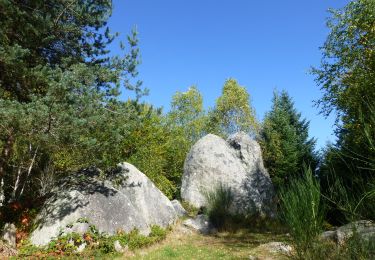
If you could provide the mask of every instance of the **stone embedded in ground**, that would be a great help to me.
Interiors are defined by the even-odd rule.
[[[324,232],[321,234],[321,238],[327,240],[331,240],[335,242],[340,245],[344,245],[346,240],[353,236],[354,232],[359,236],[359,238],[366,240],[374,239],[375,241],[375,224],[373,221],[367,220],[360,220],[345,225],[337,228],[336,230],[332,231],[328,231]]]
[[[86,243],[83,243],[79,245],[75,251],[76,253],[80,253],[84,251],[87,245]]]
[[[273,200],[274,194],[274,189],[270,178],[263,164],[260,146],[246,134],[240,132],[229,137],[227,141],[213,134],[209,134],[199,140],[191,149],[186,159],[184,167],[184,173],[182,179],[181,195],[183,199],[196,207],[203,207],[207,205],[205,193],[213,191],[217,186],[222,185],[230,189],[234,196],[234,201],[230,208],[233,213],[249,215],[258,214],[265,216],[273,216],[275,211],[275,204]]]
[[[11,246],[7,243],[0,240],[0,259],[7,259],[12,256],[16,256],[18,253],[19,252],[15,248]]]
[[[119,241],[120,240],[116,240],[115,242],[114,240],[114,247],[115,251],[120,253],[124,252],[124,249],[121,245]]]
[[[16,234],[17,230],[14,224],[12,223],[6,223],[4,226],[2,233],[2,240],[6,241],[11,247],[16,247]]]
[[[183,225],[196,231],[200,233],[205,235],[210,234],[218,232],[217,231],[209,220],[208,217],[202,214],[201,214],[199,215],[198,215],[194,218],[190,218],[183,221]]]
[[[178,200],[172,200],[171,202],[174,208],[177,215],[177,216],[182,217],[187,215],[187,212],[186,211]]]
[[[101,180],[100,173],[97,169],[87,169],[65,179],[53,190],[52,195],[46,202],[41,211],[38,215],[35,223],[37,227],[31,235],[31,242],[35,245],[45,245],[54,238],[58,236],[66,230],[68,231],[76,226],[77,220],[86,219],[91,224],[95,226],[100,232],[105,232],[109,234],[115,234],[117,230],[122,230],[128,232],[134,229],[139,229],[140,233],[145,235],[149,234],[151,225],[157,225],[163,227],[170,225],[178,218],[172,204],[166,196],[142,173],[135,167],[128,163],[121,163],[118,167],[110,180]]]
[[[271,255],[266,259],[276,259],[279,257],[275,258],[274,258],[274,257],[284,255],[282,256],[288,256],[288,257],[292,256],[293,250],[292,246],[289,245],[283,242],[267,242],[269,243],[262,244],[256,247],[251,251],[253,252],[262,255]],[[262,258],[252,258],[255,259],[264,259]],[[256,256],[251,255],[254,257]],[[273,257],[270,256],[275,256]]]
[[[326,231],[321,234],[321,238],[324,240],[336,240],[336,231]]]

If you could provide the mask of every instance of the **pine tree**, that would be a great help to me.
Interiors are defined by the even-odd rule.
[[[138,96],[143,94],[140,83],[130,84],[130,78],[137,75],[138,55],[136,32],[128,37],[129,51],[123,57],[110,55],[108,47],[115,37],[106,26],[106,22],[112,11],[112,0],[88,1],[41,0],[31,1],[0,1],[0,163],[0,181],[4,181],[5,204],[25,196],[27,190],[33,192],[38,191],[36,177],[47,168],[59,173],[72,171],[88,165],[106,166],[118,161],[122,153],[118,144],[126,134],[129,126],[125,123],[131,119],[133,107],[121,102],[117,98],[121,89],[134,90]]]
[[[303,170],[303,165],[308,165],[315,169],[317,164],[317,157],[314,151],[316,141],[308,136],[309,122],[301,118],[301,114],[294,108],[294,104],[287,92],[283,91],[280,93],[274,92],[272,110],[266,114],[260,134],[260,140],[265,164],[275,185],[280,187],[284,185],[294,176]]]

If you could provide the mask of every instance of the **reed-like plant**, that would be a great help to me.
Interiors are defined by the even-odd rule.
[[[310,168],[306,168],[302,177],[294,179],[291,181],[290,185],[283,187],[280,191],[279,196],[281,204],[281,216],[284,222],[289,229],[298,257],[303,258],[306,253],[312,246],[316,238],[322,230],[322,226],[324,215],[320,191],[320,186],[318,182],[314,177]]]

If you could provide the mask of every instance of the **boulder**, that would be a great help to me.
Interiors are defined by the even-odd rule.
[[[234,196],[234,201],[231,207],[233,213],[249,215],[258,214],[264,216],[273,216],[275,206],[273,202],[274,190],[271,180],[263,164],[261,150],[259,144],[248,135],[244,133],[240,132],[229,137],[227,141],[216,135],[209,134],[199,140],[191,149],[185,161],[182,180],[181,195],[183,199],[194,206],[199,208],[207,206],[205,193],[210,192],[220,185],[224,186],[231,190]]]
[[[81,234],[82,235],[90,231],[90,227],[89,223],[85,223],[77,222],[70,225],[69,225],[62,230],[63,235],[67,235],[73,233]]]
[[[171,224],[178,218],[171,202],[146,176],[135,167],[128,163],[121,163],[112,173],[105,178],[102,177],[104,174],[97,169],[86,169],[65,179],[52,191],[52,195],[46,202],[36,219],[36,223],[37,227],[31,235],[31,242],[35,245],[45,245],[52,239],[65,232],[74,231],[80,231],[84,232],[86,225],[80,225],[75,227],[74,223],[83,219],[93,225],[101,232],[112,234],[119,230],[129,232],[134,229],[138,229],[143,234],[149,234],[151,225],[157,225],[162,227],[166,227]]]
[[[178,217],[183,217],[187,215],[187,212],[186,211],[178,200],[172,200],[171,202],[173,206]]]

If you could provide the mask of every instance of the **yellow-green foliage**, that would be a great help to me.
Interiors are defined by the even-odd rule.
[[[239,85],[237,81],[233,78],[226,80],[222,90],[222,94],[216,101],[216,105],[212,113],[212,117],[211,121],[214,121],[213,125],[217,124],[217,131],[224,135],[228,135],[236,132],[241,131],[254,134],[257,133],[259,127],[256,118],[255,111],[250,102],[250,96],[245,87]]]

